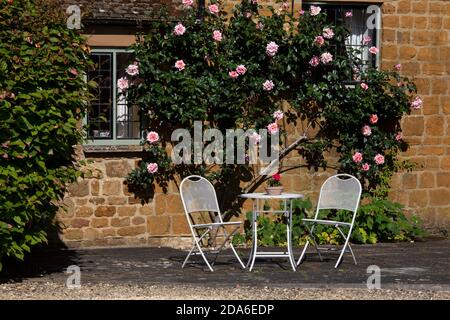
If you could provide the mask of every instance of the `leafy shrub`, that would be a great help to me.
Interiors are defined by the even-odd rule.
[[[4,256],[23,259],[25,252],[29,252],[32,246],[46,242],[48,228],[54,224],[54,217],[59,207],[57,202],[62,199],[67,184],[75,181],[79,175],[75,163],[73,146],[79,143],[82,138],[80,125],[89,95],[88,85],[84,79],[83,73],[90,65],[85,38],[81,37],[76,31],[67,29],[62,9],[56,3],[40,0],[0,0],[0,270],[2,266],[1,261]]]

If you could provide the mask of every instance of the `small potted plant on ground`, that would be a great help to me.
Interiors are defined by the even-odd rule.
[[[281,180],[281,175],[278,173],[277,173],[267,180],[267,186],[265,189],[267,194],[272,195],[281,195],[284,190],[280,180]]]

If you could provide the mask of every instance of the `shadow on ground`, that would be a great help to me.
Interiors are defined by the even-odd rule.
[[[68,250],[67,246],[61,241],[58,235],[58,229],[53,229],[48,231],[48,236],[49,244],[46,246],[41,246],[33,247],[32,253],[25,255],[24,261],[20,261],[7,257],[3,262],[3,269],[0,275],[0,284],[13,281],[18,282],[22,281],[23,279],[44,277],[47,275],[54,273],[64,273],[67,269],[68,266],[77,264],[79,260],[78,252],[75,250]]]
[[[219,286],[325,287],[336,285],[354,287],[365,287],[369,274],[366,269],[373,264],[381,269],[381,285],[406,286],[450,286],[450,240],[407,243],[400,243],[369,245],[353,245],[359,265],[354,265],[350,255],[346,255],[344,261],[338,269],[334,269],[334,264],[337,257],[337,253],[326,253],[324,261],[320,261],[314,252],[309,253],[305,262],[294,273],[285,259],[257,259],[252,273],[242,269],[229,250],[220,255],[214,265],[215,273],[208,272],[200,257],[197,257],[182,270],[181,266],[187,252],[169,248],[151,248],[145,247],[129,248],[42,250],[28,257],[25,263],[8,265],[7,273],[0,276],[0,281],[19,281],[29,278],[35,280],[49,281],[65,283],[68,276],[65,271],[69,265],[80,266],[82,283],[132,284],[137,285],[149,284]],[[247,261],[249,249],[238,249],[239,254]],[[295,248],[295,258],[300,255],[301,248]]]

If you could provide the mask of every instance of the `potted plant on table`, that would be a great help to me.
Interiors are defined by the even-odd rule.
[[[272,175],[272,177],[267,180],[267,186],[265,189],[267,194],[272,195],[281,195],[284,190],[284,188],[281,183],[281,176],[279,173],[275,173],[277,174]]]

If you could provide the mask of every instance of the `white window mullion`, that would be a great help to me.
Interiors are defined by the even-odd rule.
[[[112,76],[113,81],[113,85],[112,104],[112,140],[116,140],[116,123],[117,109],[116,111],[117,105],[117,62],[116,51],[114,51],[113,54]]]

